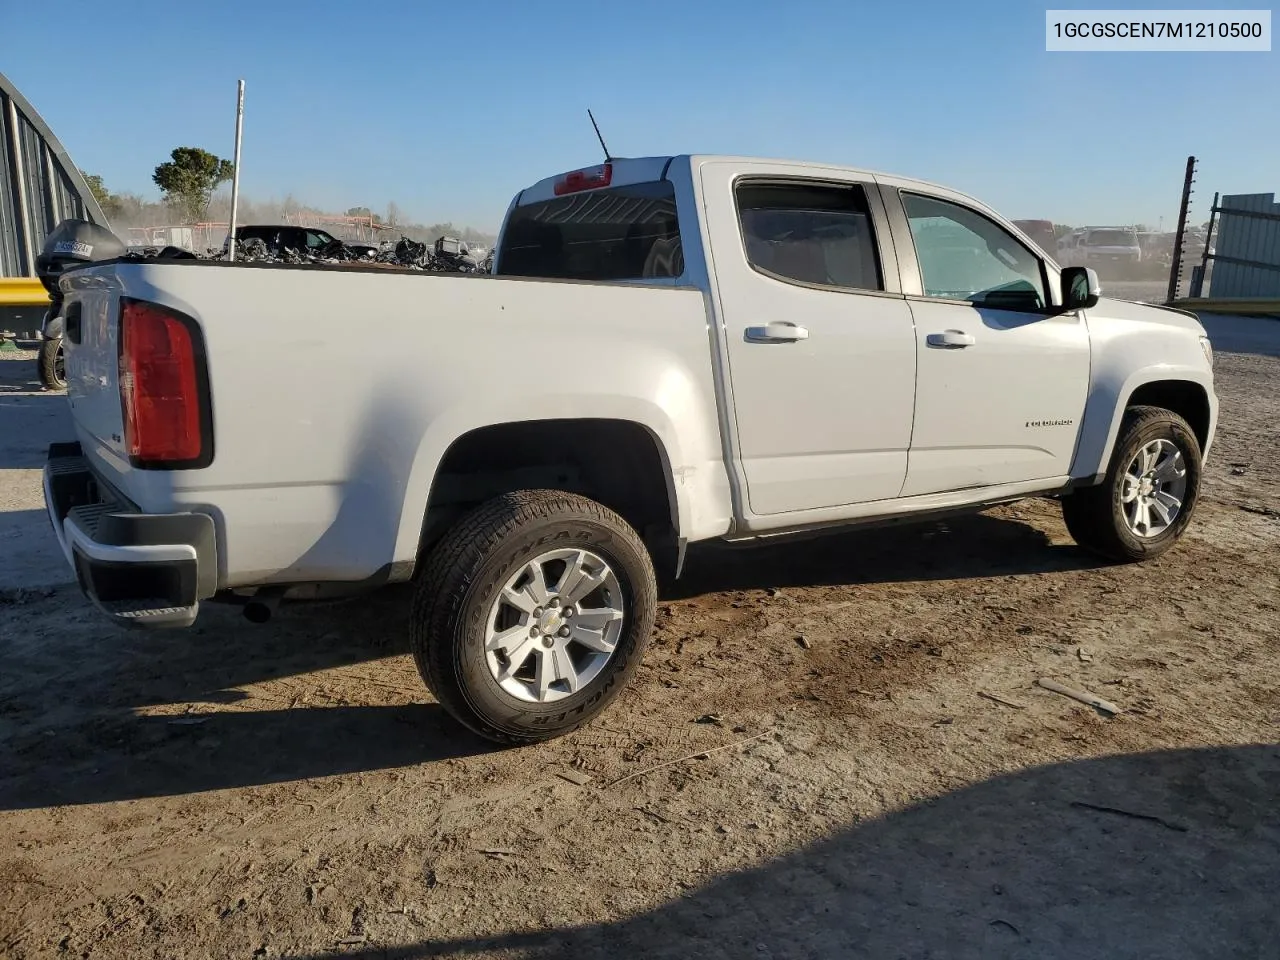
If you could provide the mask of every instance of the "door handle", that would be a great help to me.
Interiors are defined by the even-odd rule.
[[[938,333],[927,334],[926,340],[927,346],[950,348],[961,348],[974,345],[976,341],[974,337],[962,331],[953,329]]]
[[[763,326],[755,326],[746,328],[745,337],[747,341],[763,343],[791,342],[808,339],[808,331],[806,327],[789,322],[778,321],[769,323]]]

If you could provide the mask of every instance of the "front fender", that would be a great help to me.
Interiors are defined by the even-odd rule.
[[[1169,381],[1185,381],[1201,386],[1207,398],[1210,413],[1204,453],[1207,457],[1217,423],[1217,403],[1213,383],[1213,372],[1199,341],[1205,330],[1195,315],[1137,302],[1102,299],[1096,308],[1086,311],[1091,351],[1090,387],[1071,473],[1072,480],[1084,483],[1100,482],[1106,473],[1126,407],[1135,391],[1147,384]]]
[[[1218,405],[1211,373],[1201,365],[1162,363],[1142,367],[1123,378],[1104,376],[1094,382],[1087,402],[1071,476],[1075,480],[1091,483],[1101,482],[1105,475],[1129,399],[1141,387],[1147,384],[1168,381],[1182,381],[1196,383],[1204,389],[1209,404],[1209,427],[1203,454],[1207,458],[1216,430]]]

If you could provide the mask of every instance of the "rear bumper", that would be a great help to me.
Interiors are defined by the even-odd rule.
[[[200,600],[213,596],[217,589],[216,531],[211,517],[201,513],[146,514],[109,490],[94,474],[78,443],[51,444],[43,478],[46,507],[55,535],[82,591],[99,609],[120,624],[137,627],[185,627],[195,622]]]

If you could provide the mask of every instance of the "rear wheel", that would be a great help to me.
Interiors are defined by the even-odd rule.
[[[1198,501],[1202,472],[1200,446],[1192,429],[1182,417],[1164,408],[1137,406],[1126,410],[1104,483],[1075,491],[1062,499],[1064,519],[1073,538],[1079,545],[1116,561],[1129,562],[1153,558],[1167,551],[1184,533]]]
[[[481,736],[506,744],[530,743],[568,733],[596,716],[616,697],[634,672],[650,638],[656,611],[656,584],[650,556],[637,533],[618,514],[587,498],[559,491],[537,490],[511,493],[493,499],[457,523],[432,552],[416,591],[411,632],[413,655],[423,679],[446,711]]]
[[[39,349],[38,364],[41,383],[48,389],[55,390],[63,390],[67,387],[62,337],[43,340]]]

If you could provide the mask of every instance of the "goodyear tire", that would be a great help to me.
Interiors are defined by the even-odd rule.
[[[1126,410],[1103,484],[1077,490],[1062,499],[1064,522],[1076,543],[1113,561],[1132,562],[1155,558],[1170,549],[1186,530],[1198,502],[1202,475],[1201,450],[1193,430],[1181,416],[1160,407],[1136,406]]]
[[[502,495],[482,505],[460,520],[433,550],[416,588],[411,630],[412,651],[421,676],[444,709],[478,735],[503,744],[529,743],[564,735],[589,721],[606,708],[630,680],[649,642],[656,612],[656,583],[651,559],[638,534],[616,513],[585,497],[553,490],[527,490]]]

